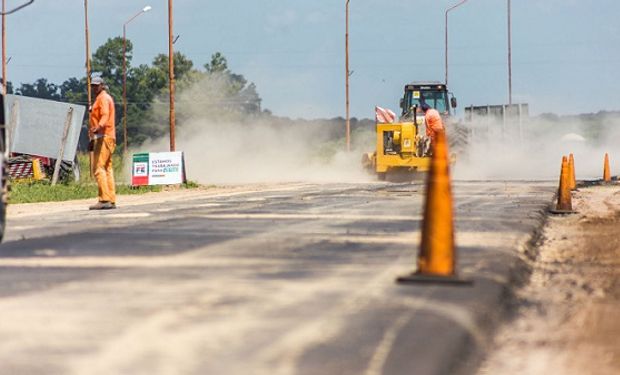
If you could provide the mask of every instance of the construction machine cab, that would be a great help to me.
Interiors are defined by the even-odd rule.
[[[458,134],[458,128],[454,117],[454,109],[457,105],[456,100],[448,90],[445,84],[438,82],[426,81],[407,84],[404,89],[404,95],[399,102],[402,110],[400,120],[393,122],[376,122],[376,145],[375,152],[363,154],[362,165],[377,175],[379,179],[400,181],[414,178],[420,172],[428,171],[431,163],[430,146],[430,139],[424,135],[424,114],[420,109],[424,103],[439,111],[446,125],[448,120],[453,133]],[[455,160],[451,155],[451,163]]]
[[[414,82],[405,86],[404,91],[404,95],[400,102],[402,111],[400,116],[405,119],[409,119],[413,118],[413,107],[420,108],[422,102],[426,103],[433,108],[440,112],[441,116],[452,116],[457,104],[456,98],[448,90],[445,84],[438,82]]]

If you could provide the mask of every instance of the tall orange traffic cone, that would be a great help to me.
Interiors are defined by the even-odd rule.
[[[609,156],[607,152],[605,155],[604,163],[603,180],[605,182],[611,182]]]
[[[557,204],[555,210],[551,210],[552,213],[558,214],[562,214],[575,213],[572,209],[572,200],[570,189],[570,178],[569,165],[567,157],[563,155],[561,169],[559,186],[558,191],[558,197]]]
[[[569,179],[570,185],[569,187],[571,191],[576,189],[576,177],[575,172],[574,157],[572,153],[570,153],[569,156],[569,174],[570,178]]]
[[[432,157],[426,185],[426,195],[421,237],[421,245],[417,262],[417,271],[409,275],[397,278],[397,282],[404,283],[434,282],[439,283],[462,284],[470,284],[471,282],[457,277],[455,269],[456,257],[454,235],[453,210],[450,175],[449,170],[449,155],[445,132],[441,131],[437,133],[435,140],[432,144]]]

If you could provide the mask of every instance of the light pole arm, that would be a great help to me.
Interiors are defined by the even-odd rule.
[[[350,76],[349,59],[349,4],[350,0],[347,0],[346,3],[345,29],[346,27],[345,36],[345,78],[346,112],[345,126],[346,138],[346,149],[348,153],[350,150],[350,93],[349,80]]]
[[[0,12],[0,15],[8,15],[16,12],[30,5],[35,1],[33,0],[29,0],[28,2],[21,5],[8,11],[4,11]]]
[[[128,24],[136,18],[143,13],[145,12],[141,11],[139,12],[133,16],[123,24],[124,29],[125,28],[127,24]]]
[[[127,50],[126,27],[129,23],[142,14],[150,10],[151,6],[147,6],[139,12],[134,15],[126,21],[123,25],[123,155],[125,156],[127,153],[128,144],[127,127],[127,56],[126,58]]]
[[[445,12],[445,84],[447,87],[448,83],[448,13],[452,10],[464,4],[468,0],[461,0],[460,2],[448,8]]]
[[[452,6],[446,10],[446,14],[447,13],[455,8],[459,7],[460,6],[469,0],[461,0],[460,2]]]

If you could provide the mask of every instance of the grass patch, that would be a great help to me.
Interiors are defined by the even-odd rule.
[[[14,204],[73,200],[82,199],[96,198],[98,194],[98,188],[96,184],[81,184],[75,183],[51,185],[49,181],[20,181],[11,183],[11,192],[9,195],[9,203]],[[164,189],[160,186],[146,186],[134,187],[127,185],[116,185],[116,191],[117,195],[121,195],[142,194],[150,192],[158,192]]]
[[[91,183],[96,185],[94,178],[91,178],[89,170],[90,166],[90,161],[88,153],[79,153],[77,156],[80,172],[81,170],[79,183],[83,184],[87,184]],[[115,179],[117,181],[123,181],[124,176],[123,176],[125,165],[122,157],[115,153],[112,157],[112,161]]]
[[[78,155],[81,173],[79,182],[75,182],[72,178],[52,186],[50,181],[46,179],[41,181],[27,180],[15,180],[11,181],[11,192],[9,195],[9,203],[11,204],[62,201],[84,199],[95,199],[98,195],[98,187],[94,179],[90,177],[89,168],[89,160],[87,154]],[[116,195],[133,195],[168,190],[168,187],[162,186],[141,186],[135,187],[125,184],[116,184]],[[121,157],[114,155],[113,159],[115,176],[118,181],[122,181],[123,165]],[[200,188],[199,184],[193,181],[189,181],[181,185],[179,189],[191,189]]]

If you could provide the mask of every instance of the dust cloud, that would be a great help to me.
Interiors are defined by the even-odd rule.
[[[248,123],[216,122],[197,120],[184,124],[177,140],[177,149],[185,152],[188,178],[202,184],[285,182],[348,182],[369,180],[370,176],[360,167],[361,152],[353,151],[349,153],[343,150],[334,150],[339,147],[344,149],[344,142],[324,140],[318,129],[296,125],[286,126],[275,125],[266,120],[258,120]],[[167,141],[149,146],[150,150],[165,150],[168,145]]]
[[[267,183],[272,182],[349,182],[372,181],[372,176],[361,167],[361,153],[373,151],[374,133],[360,129],[352,133],[352,152],[345,152],[344,122],[336,120],[315,121],[295,120],[277,117],[265,112],[251,115],[245,115],[230,105],[230,99],[217,95],[223,91],[223,83],[217,79],[204,79],[181,92],[177,97],[176,149],[184,152],[188,179],[203,184]],[[167,135],[161,139],[146,143],[133,152],[160,152],[169,150],[169,140]],[[165,111],[155,108],[158,118],[167,118]],[[162,123],[162,128],[168,127]]]
[[[344,120],[295,120],[274,116],[266,112],[249,115],[243,113],[244,98],[226,96],[227,86],[222,77],[207,77],[178,91],[176,106],[177,116],[176,149],[184,152],[188,179],[203,184],[263,183],[278,182],[357,182],[376,181],[375,177],[362,168],[361,157],[363,153],[374,151],[374,126],[360,126],[352,132],[352,152],[345,152]],[[458,158],[452,170],[453,178],[461,180],[554,180],[558,178],[563,155],[574,154],[577,179],[596,179],[602,176],[604,153],[610,153],[612,174],[617,175],[620,164],[620,113],[602,113],[577,116],[544,115],[505,122],[482,118],[464,125],[469,129],[467,144],[463,149],[453,149]],[[132,152],[156,152],[167,151],[169,147],[167,132],[167,103],[163,99],[154,107],[153,116],[165,135],[159,140],[146,143]],[[452,137],[449,124],[447,136]]]
[[[554,180],[559,178],[562,156],[573,153],[575,160],[576,179],[598,179],[602,177],[605,152],[610,154],[612,174],[617,174],[620,163],[620,115],[597,114],[575,117],[541,116],[507,123],[481,118],[474,124],[467,125],[472,129],[468,144],[462,152],[457,152],[457,161],[453,169],[454,179],[471,180]],[[614,164],[614,157],[618,159]]]

